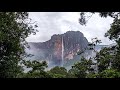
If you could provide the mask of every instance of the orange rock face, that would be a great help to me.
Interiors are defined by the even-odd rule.
[[[62,41],[61,37],[58,36],[56,39],[54,46],[54,55],[59,59],[63,58],[61,57],[62,53]]]
[[[44,52],[42,56],[41,54],[42,59],[46,59],[51,61],[58,65],[60,65],[60,64],[62,60],[62,41],[63,39],[64,50],[63,54],[64,58],[64,60],[70,60],[70,59],[74,60],[74,58],[77,52],[85,48],[86,48],[86,47],[88,43],[87,39],[85,38],[81,32],[77,31],[69,31],[65,33],[60,35],[61,34],[57,35],[53,35],[50,40],[49,40],[45,42],[36,44],[34,43],[33,45],[34,47],[39,49],[38,53],[37,51],[38,57],[40,56],[39,51],[42,52]]]

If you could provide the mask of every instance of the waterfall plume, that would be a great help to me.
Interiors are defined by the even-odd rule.
[[[62,61],[61,65],[63,68],[64,60],[64,47],[63,36],[62,37]]]

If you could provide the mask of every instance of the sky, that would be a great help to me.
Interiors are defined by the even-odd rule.
[[[38,26],[37,30],[40,31],[35,34],[37,35],[31,35],[27,38],[25,39],[29,42],[44,42],[50,39],[53,34],[62,34],[68,31],[78,31],[82,32],[89,42],[91,42],[91,39],[96,37],[101,40],[103,45],[108,45],[114,43],[108,39],[109,38],[104,37],[104,34],[109,30],[110,26],[110,25],[113,21],[114,20],[110,17],[104,18],[99,17],[99,15],[98,14],[94,14],[89,20],[90,21],[88,21],[86,26],[83,26],[79,24],[80,12],[29,12],[29,18],[31,18],[34,23],[35,20]],[[92,14],[87,14],[90,15]]]

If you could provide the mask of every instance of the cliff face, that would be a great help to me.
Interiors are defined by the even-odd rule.
[[[63,56],[64,63],[70,60],[73,60],[76,56],[78,51],[84,50],[87,46],[88,42],[87,40],[81,32],[77,31],[69,31],[65,33],[60,35],[59,34],[57,35],[53,35],[50,40],[45,42],[39,43],[29,42],[29,44],[31,48],[31,49],[26,52],[30,52],[30,53],[35,55],[34,58],[34,59],[41,60],[46,60],[52,63],[53,64],[58,65],[58,66],[62,64],[63,64],[62,61],[62,54]]]

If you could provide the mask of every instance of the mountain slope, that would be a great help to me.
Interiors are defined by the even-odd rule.
[[[87,47],[88,43],[87,39],[84,36],[81,32],[77,31],[69,31],[63,34],[56,34],[51,37],[51,39],[45,42],[37,42],[39,43],[33,42],[29,42],[28,44],[30,45],[30,49],[26,49],[26,52],[30,53],[28,54],[33,54],[35,55],[31,58],[28,59],[37,60],[46,60],[49,64],[49,66],[55,66],[55,65],[59,66],[63,65],[68,62],[72,60],[79,59],[77,55],[77,52],[80,51],[84,50]],[[64,62],[62,62],[62,61],[62,56],[64,60]],[[63,49],[63,54],[62,52]]]

